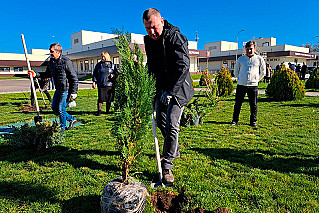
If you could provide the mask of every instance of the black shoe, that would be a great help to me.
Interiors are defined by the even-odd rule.
[[[96,116],[100,116],[101,115],[101,111],[97,111]]]
[[[66,129],[69,130],[74,126],[74,125],[77,121],[75,118],[74,120],[70,121],[70,124],[68,128]]]
[[[162,180],[165,185],[172,185],[174,182],[174,177],[172,171],[168,169],[163,169],[163,176]]]
[[[251,124],[250,122],[250,126],[254,127],[252,128],[257,128],[257,126],[256,122],[252,122]]]
[[[229,124],[233,126],[237,125],[237,122],[233,121]]]

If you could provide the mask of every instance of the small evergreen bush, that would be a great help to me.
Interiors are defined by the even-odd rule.
[[[212,79],[208,69],[207,67],[203,72],[200,79],[199,85],[202,86],[207,86],[208,83],[211,82]]]
[[[217,75],[216,79],[217,83],[217,92],[219,97],[226,96],[227,96],[231,95],[234,89],[233,82],[231,76],[231,75],[228,69],[223,66],[222,67],[218,74]]]
[[[54,121],[53,124],[50,120],[46,120],[43,122],[37,123],[34,127],[27,123],[19,127],[13,127],[15,131],[11,134],[4,135],[4,139],[6,140],[9,145],[15,146],[19,148],[30,148],[37,151],[45,149],[54,146],[52,145],[63,143],[64,139],[63,135],[58,131],[60,130],[58,122]]]
[[[309,79],[306,81],[305,86],[308,89],[319,89],[319,68],[318,68],[314,70],[313,71],[310,75]]]
[[[117,138],[118,148],[121,154],[121,159],[122,179],[124,183],[128,183],[128,175],[131,166],[137,157],[141,152],[145,142],[150,132],[151,122],[151,115],[153,111],[153,103],[155,88],[155,82],[152,76],[147,73],[147,67],[144,66],[143,61],[143,55],[142,51],[136,43],[131,48],[130,43],[130,34],[121,30],[115,30],[115,32],[118,36],[115,43],[121,56],[120,73],[117,79],[115,93],[115,102],[114,107],[116,112],[114,124],[112,130],[112,134]]]
[[[303,83],[300,80],[296,73],[290,69],[287,69],[284,65],[280,70],[276,71],[272,77],[271,80],[266,89],[266,95],[271,98],[272,98],[277,101],[288,101],[292,100],[301,99],[305,97],[305,91]]]

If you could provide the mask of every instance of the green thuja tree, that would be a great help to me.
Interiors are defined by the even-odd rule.
[[[303,83],[300,80],[296,73],[290,69],[283,66],[281,69],[275,72],[271,79],[271,81],[268,85],[266,89],[266,95],[271,98],[278,101],[288,101],[292,100],[301,99],[305,97],[305,91]]]
[[[122,29],[113,31],[119,36],[114,40],[121,58],[120,65],[120,72],[117,78],[115,93],[115,120],[112,130],[112,134],[116,137],[120,154],[123,183],[128,183],[128,175],[131,166],[136,158],[141,152],[145,141],[149,134],[151,125],[151,116],[153,109],[153,100],[155,88],[155,82],[152,77],[147,73],[147,69],[143,63],[143,54],[138,44],[130,45],[130,35]]]
[[[305,86],[308,89],[319,89],[319,68],[316,68],[310,75],[309,79],[306,81]]]
[[[218,96],[227,96],[231,95],[234,89],[233,82],[231,76],[231,75],[228,69],[223,66],[222,67],[218,74],[217,75],[216,79],[217,83],[218,92]]]
[[[201,86],[206,86],[210,83],[212,79],[208,69],[207,67],[203,72],[200,79],[199,84]]]

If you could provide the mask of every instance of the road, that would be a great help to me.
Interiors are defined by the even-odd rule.
[[[30,92],[30,80],[28,79],[8,79],[6,80],[0,80],[0,94],[5,93],[13,93],[26,92]],[[79,81],[79,89],[87,89],[91,88],[92,82],[93,81]],[[319,92],[306,92],[306,96],[319,96]],[[261,94],[265,94],[265,91],[263,90],[259,90],[258,93]],[[205,90],[202,88],[195,88],[195,90]]]
[[[26,92],[30,92],[30,80],[28,79],[8,79],[4,80],[0,80],[0,93],[13,93]],[[87,89],[91,88],[92,84],[92,82],[90,81],[80,81],[79,84],[79,89]]]

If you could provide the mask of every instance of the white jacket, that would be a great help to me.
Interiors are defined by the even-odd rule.
[[[265,76],[266,72],[266,68],[264,59],[260,56],[255,54],[254,56],[250,57],[246,55],[239,57],[237,61],[235,66],[234,73],[235,77],[238,78],[238,85],[249,86],[258,86],[258,82]]]

